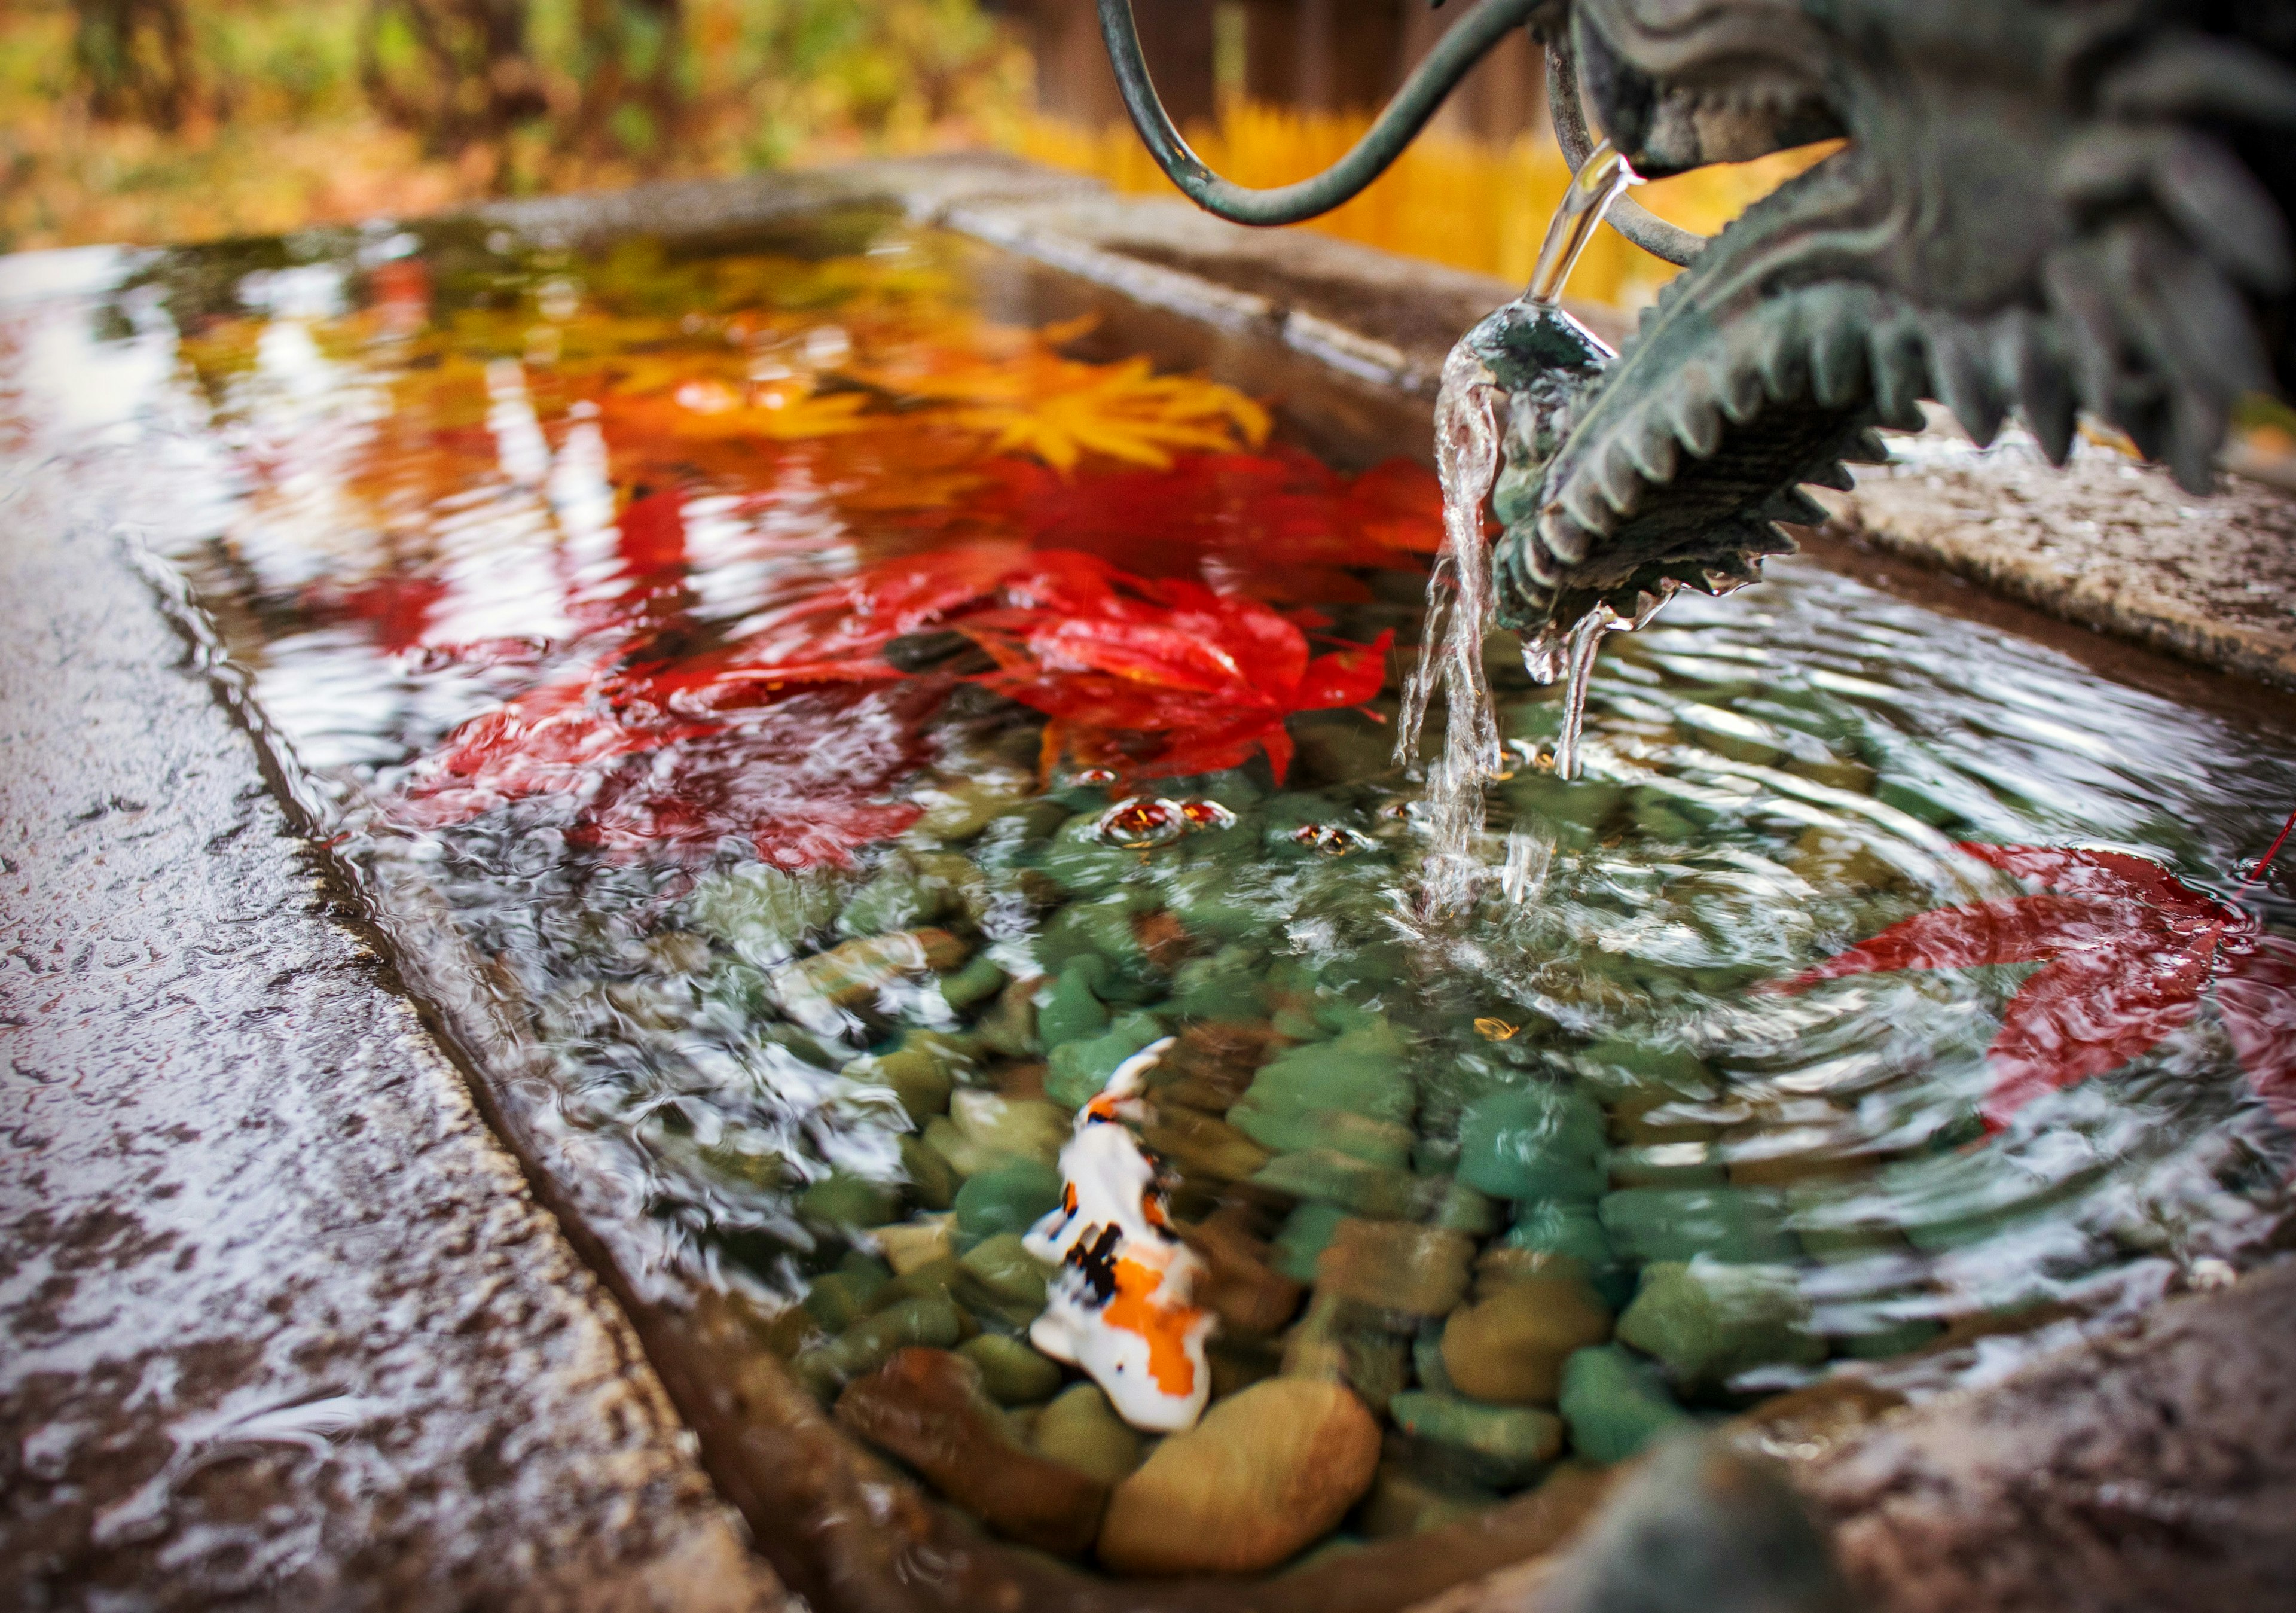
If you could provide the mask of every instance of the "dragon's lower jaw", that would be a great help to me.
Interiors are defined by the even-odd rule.
[[[1919,429],[1923,397],[1939,396],[1980,444],[1991,441],[2013,401],[2053,462],[2062,463],[2073,434],[2075,387],[2045,325],[2017,309],[1980,322],[1919,309],[1875,287],[1836,282],[1782,292],[1730,318],[1659,317],[1620,359],[1579,386],[1563,409],[1568,432],[1542,457],[1538,424],[1521,396],[1493,505],[1505,529],[1495,558],[1496,598],[1502,624],[1529,632],[1570,623],[1601,604],[1628,618],[1682,586],[1718,594],[1758,580],[1760,559],[1794,547],[1775,523],[1816,523],[1825,513],[1798,484],[1849,490],[1848,463],[1882,464],[1888,453],[1874,428]]]

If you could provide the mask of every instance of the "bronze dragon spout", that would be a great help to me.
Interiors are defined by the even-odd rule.
[[[1844,144],[1703,243],[1636,211],[1613,222],[1651,249],[1687,262],[1613,360],[1576,352],[1560,369],[1521,343],[1490,342],[1495,377],[1516,402],[1493,506],[1505,527],[1493,562],[1499,620],[1521,630],[1552,630],[1603,604],[1628,618],[1680,585],[1718,593],[1753,579],[1760,556],[1792,547],[1775,523],[1813,522],[1823,514],[1799,485],[1849,486],[1846,464],[1886,457],[1875,428],[1918,429],[1923,399],[1939,401],[1980,445],[2014,412],[2053,462],[2063,462],[2080,412],[2118,429],[2192,490],[2206,490],[2236,400],[2296,385],[2296,0],[1484,0],[1439,46],[1357,151],[1331,174],[1276,193],[1240,192],[1196,164],[1182,187],[1226,216],[1271,223],[1338,204],[1393,157],[1480,50],[1512,26],[1529,26],[1546,44],[1558,133],[1576,166],[1588,145],[1579,100],[1635,171],[1652,178],[1834,136]],[[1100,0],[1127,92],[1145,83],[1125,70],[1128,0]]]

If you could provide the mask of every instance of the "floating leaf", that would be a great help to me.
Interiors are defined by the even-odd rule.
[[[1959,848],[1975,860],[2053,888],[2043,893],[1919,914],[1769,990],[1796,992],[1828,980],[1865,973],[2044,962],[2013,995],[1988,1054],[1997,1079],[1982,1109],[1988,1126],[1997,1129],[2031,1099],[2128,1064],[2192,1019],[2212,979],[2219,1013],[2256,1093],[2283,1123],[2296,1129],[2296,944],[2263,934],[2252,917],[2187,885],[2161,864],[2133,854],[2090,849],[1968,844]]]

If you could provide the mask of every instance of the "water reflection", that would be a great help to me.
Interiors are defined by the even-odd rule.
[[[1213,1366],[1220,1395],[1322,1350],[1371,1402],[1452,1395],[1449,1328],[1517,1277],[1569,1272],[1631,1362],[1665,1361],[1661,1395],[1709,1411],[1845,1369],[1919,1389],[1999,1367],[1987,1329],[2149,1300],[2196,1260],[2243,1257],[2276,1222],[2291,1145],[2265,1105],[2296,1078],[2243,1024],[2295,1041],[2288,977],[2206,956],[2185,1012],[2092,1072],[1994,1111],[2005,1013],[2042,959],[1849,973],[1789,994],[1759,990],[1927,911],[2058,895],[1958,844],[2099,847],[2150,860],[2276,934],[2296,918],[2284,898],[2226,878],[2296,801],[2296,734],[2202,713],[2094,676],[2057,653],[1794,563],[1723,604],[1686,598],[1595,667],[1575,779],[1551,767],[1563,710],[1491,647],[1505,775],[1447,835],[1468,861],[1455,915],[1416,900],[1432,826],[1423,794],[1387,758],[1398,704],[1379,636],[1413,617],[1439,515],[1431,477],[1400,465],[1345,478],[1267,435],[1259,402],[1207,380],[1070,358],[1074,332],[997,326],[975,311],[994,263],[947,239],[877,219],[849,249],[674,259],[636,246],[589,255],[378,233],[304,243],[308,261],[67,254],[0,267],[11,457],[70,454],[193,580],[346,856],[392,893],[428,892],[541,1052],[566,1158],[643,1291],[728,1288],[825,1393],[873,1364],[853,1339],[911,1301],[977,1334],[1022,1336],[1043,1276],[1008,1262],[1078,1108],[1123,1058],[1177,1032],[1146,1135],[1177,1173],[1172,1214],[1234,1280]],[[1721,1265],[1766,1320],[1699,1367],[1649,1317]],[[1400,1283],[1365,1223],[1439,1231],[1477,1271],[1427,1315],[1369,1300]],[[1456,1444],[1415,1401],[1406,1456],[1439,1468]],[[2179,941],[2163,929],[2126,961],[2173,974]],[[2127,897],[2128,915],[2185,913],[2168,886]],[[1537,1467],[1468,1473],[1475,1494],[1526,1483]]]

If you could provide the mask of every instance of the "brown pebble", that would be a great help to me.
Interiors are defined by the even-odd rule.
[[[902,1350],[879,1370],[847,1386],[835,1405],[837,1421],[913,1467],[932,1485],[1002,1535],[1056,1554],[1078,1555],[1093,1543],[1107,1494],[1104,1484],[1076,1469],[1010,1444],[1011,1425],[982,1393],[975,1365],[948,1351],[914,1347]]]
[[[1558,1397],[1562,1363],[1574,1351],[1605,1342],[1611,1333],[1611,1319],[1607,1308],[1582,1278],[1560,1276],[1523,1278],[1501,1288],[1488,1298],[1454,1313],[1445,1327],[1441,1351],[1445,1369],[1460,1395],[1498,1405],[1554,1405]]]
[[[1223,1335],[1267,1336],[1287,1327],[1298,1310],[1302,1286],[1274,1271],[1268,1261],[1268,1246],[1250,1235],[1241,1215],[1225,1211],[1196,1224],[1177,1227],[1180,1237],[1204,1260],[1208,1270],[1196,1288],[1195,1302],[1220,1317]]]
[[[1466,1296],[1473,1240],[1463,1232],[1404,1222],[1350,1218],[1340,1221],[1331,1240],[1317,1259],[1318,1293],[1378,1309],[1420,1316],[1441,1316],[1454,1310]]]
[[[1257,1572],[1273,1567],[1328,1532],[1368,1488],[1376,1471],[1381,1439],[1378,1424],[1357,1395],[1339,1383],[1276,1377],[1213,1404],[1197,1428],[1165,1439],[1138,1470],[1115,1487],[1098,1543],[1101,1560],[1116,1572],[1151,1575]]]
[[[1193,1025],[1183,1031],[1152,1077],[1158,1098],[1216,1115],[1224,1114],[1244,1095],[1259,1068],[1272,1057],[1278,1041],[1265,1025],[1215,1021]]]

